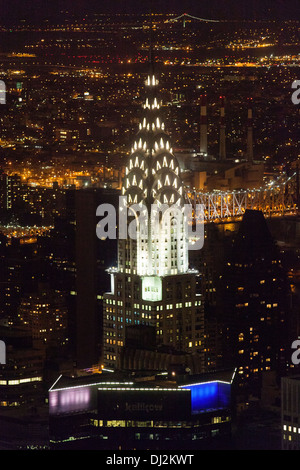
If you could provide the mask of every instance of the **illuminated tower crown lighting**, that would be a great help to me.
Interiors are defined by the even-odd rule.
[[[138,227],[137,231],[136,252],[136,260],[131,266],[132,271],[139,275],[162,275],[186,272],[188,268],[188,241],[185,228],[183,212],[184,202],[184,192],[182,182],[179,175],[179,163],[173,154],[169,137],[165,131],[165,126],[161,117],[160,104],[157,94],[158,81],[154,74],[148,76],[145,84],[147,92],[138,132],[134,141],[130,157],[125,171],[126,173],[122,190],[122,195],[126,197],[129,207],[137,209],[139,204],[143,204],[146,209],[143,214],[147,218],[143,229]],[[168,219],[159,218],[159,223],[154,223],[150,213],[153,207],[163,210],[163,208],[172,207]],[[181,215],[176,226],[174,218],[177,214]],[[168,230],[168,224],[173,226],[170,234]]]

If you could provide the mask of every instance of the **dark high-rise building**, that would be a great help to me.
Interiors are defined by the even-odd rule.
[[[7,204],[6,199],[6,191],[7,179],[7,175],[2,171],[4,170],[0,170],[0,209],[1,213],[4,209],[6,209]]]
[[[2,239],[0,245],[5,245],[2,250],[2,257],[1,262],[2,266],[0,274],[0,281],[2,296],[2,301],[0,305],[2,309],[2,318],[6,322],[14,325],[18,324],[18,310],[22,296],[34,291],[40,278],[41,266],[41,262],[37,247],[36,239],[25,244],[23,239],[12,237],[9,242]]]
[[[2,171],[0,171],[0,208],[3,212],[3,210],[8,210],[13,209],[15,205],[19,202],[21,195],[21,178],[18,174],[10,175],[6,174]]]
[[[34,341],[31,334],[28,330],[15,327],[2,327],[1,325],[0,330],[1,337],[4,341],[6,345],[6,364],[0,366],[0,412],[7,410],[18,409],[24,411],[27,407],[27,414],[31,406],[43,405],[43,379],[45,359],[45,350],[39,341]]]
[[[222,340],[222,327],[223,315],[222,317],[223,305],[222,286],[224,282],[223,275],[224,260],[226,260],[227,248],[230,238],[223,231],[222,226],[214,223],[207,223],[205,226],[205,240],[202,250],[191,251],[189,257],[191,265],[200,272],[199,279],[199,287],[201,291],[204,311],[204,344],[205,366],[205,370],[215,370],[223,367]]]
[[[98,240],[96,233],[97,218],[96,213],[97,206],[103,202],[109,202],[115,206],[118,200],[118,192],[114,190],[95,188],[86,188],[81,190],[69,189],[66,193],[66,205],[63,217],[55,217],[55,224],[48,237],[43,238],[42,249],[47,265],[47,278],[51,287],[56,293],[64,298],[67,311],[68,353],[75,366],[81,369],[98,365],[101,357],[102,339],[102,308],[103,294],[109,287],[110,277],[106,270],[115,263],[116,240]]]
[[[110,277],[106,270],[115,264],[116,240],[112,239],[98,240],[96,233],[97,220],[96,211],[98,206],[102,203],[109,203],[116,207],[118,203],[118,192],[114,190],[96,189],[84,189],[76,191],[75,198],[75,215],[76,227],[75,250],[76,280],[76,315],[74,332],[75,336],[75,348],[76,364],[78,368],[87,368],[99,363],[102,355],[102,322],[103,294],[109,289]]]
[[[64,296],[60,293],[51,289],[48,283],[40,283],[36,292],[28,294],[21,299],[20,306],[18,310],[18,320],[30,331],[32,338],[41,340],[45,345],[50,347],[54,345],[57,347],[65,345],[68,341],[67,326],[67,308]]]
[[[295,375],[282,378],[281,383],[281,446],[282,450],[300,450],[300,445],[300,404],[299,398],[300,390],[300,379],[299,375]]]
[[[233,363],[237,368],[237,379],[242,390],[260,395],[262,375],[264,372],[273,371],[279,379],[285,372],[286,363],[287,333],[288,322],[287,313],[287,281],[285,272],[282,266],[278,248],[270,233],[263,215],[260,211],[247,210],[241,222],[239,229],[234,238],[231,251],[223,277],[224,322],[223,327],[223,352],[225,364]]]

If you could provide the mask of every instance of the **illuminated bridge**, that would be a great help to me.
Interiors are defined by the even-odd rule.
[[[187,13],[183,13],[183,14],[177,17],[166,20],[165,23],[175,22],[179,20],[181,20],[183,21],[183,25],[185,28],[185,24],[188,19],[193,20],[204,22],[219,22],[219,20],[209,19],[196,17]]]
[[[198,205],[203,205],[205,222],[213,222],[220,223],[235,219],[241,218],[247,209],[262,211],[265,217],[270,217],[292,215],[297,215],[299,194],[298,176],[295,172],[291,177],[281,177],[276,181],[274,181],[265,186],[258,189],[249,190],[223,191],[204,192],[198,191],[186,191],[186,196],[188,201],[194,208]]]

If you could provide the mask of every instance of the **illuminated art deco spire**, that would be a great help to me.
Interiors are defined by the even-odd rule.
[[[179,163],[173,154],[169,137],[165,131],[165,127],[161,115],[161,105],[157,95],[158,81],[154,73],[150,73],[145,81],[146,93],[142,115],[139,125],[139,129],[134,141],[125,171],[125,176],[123,182],[122,195],[126,197],[128,206],[136,210],[138,204],[146,206],[148,220],[146,229],[137,229],[136,270],[138,275],[161,275],[176,274],[186,272],[188,267],[187,244],[183,212],[184,202],[184,192],[180,174]],[[152,207],[163,208],[172,207],[169,218],[155,225],[150,217]],[[176,218],[181,211],[181,222]]]
[[[123,195],[127,196],[129,204],[143,202],[147,205],[158,201],[163,204],[182,204],[183,189],[181,180],[179,176],[179,165],[177,160],[173,155],[169,137],[165,131],[165,127],[161,117],[160,104],[156,93],[158,81],[154,75],[148,75],[146,83],[147,94],[143,108],[144,111],[139,126],[139,130],[134,141],[129,162],[126,168],[126,175],[123,188]]]

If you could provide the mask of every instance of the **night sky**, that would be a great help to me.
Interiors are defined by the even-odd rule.
[[[37,22],[44,18],[50,18],[54,20],[60,19],[64,16],[63,12],[67,10],[76,16],[81,17],[86,14],[101,13],[148,13],[150,9],[154,12],[160,12],[164,13],[168,12],[181,14],[185,12],[203,17],[222,19],[296,19],[300,18],[300,9],[299,0],[187,0],[183,1],[177,0],[147,0],[143,1],[133,0],[41,0],[0,0],[0,24],[15,22],[21,19],[30,19]]]

